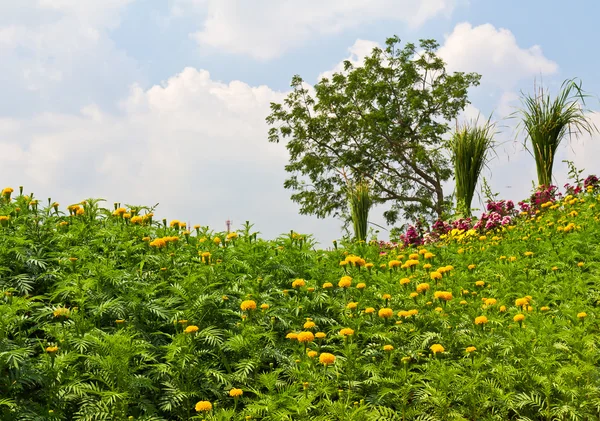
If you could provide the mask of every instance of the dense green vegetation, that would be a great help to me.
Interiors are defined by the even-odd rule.
[[[30,197],[4,190],[0,205],[0,420],[246,420],[591,420],[600,418],[598,307],[600,298],[600,231],[598,193],[593,185],[577,195],[543,203],[538,210],[514,219],[512,225],[490,231],[453,229],[435,243],[406,248],[376,243],[341,243],[329,251],[315,249],[312,237],[292,232],[272,241],[261,240],[249,225],[236,233],[216,233],[203,226],[188,230],[177,222],[153,221],[147,208],[104,210],[96,200],[87,200],[63,213],[58,203],[45,206]]]

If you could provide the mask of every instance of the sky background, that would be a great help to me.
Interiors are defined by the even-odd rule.
[[[599,2],[592,0],[556,1],[414,0],[250,0],[24,0],[0,2],[0,187],[22,185],[40,199],[51,197],[64,207],[90,197],[107,199],[107,208],[114,202],[151,206],[159,203],[156,215],[222,230],[228,218],[236,229],[248,219],[268,239],[293,230],[313,234],[326,247],[342,234],[340,220],[301,216],[283,186],[287,154],[284,145],[267,143],[269,103],[283,101],[295,73],[312,85],[347,59],[357,62],[393,34],[410,43],[426,37],[436,39],[449,70],[482,73],[482,84],[470,91],[471,104],[463,116],[490,115],[502,125],[497,152],[484,175],[502,198],[520,200],[529,195],[535,175],[534,159],[522,148],[522,137],[515,129],[515,121],[507,118],[519,104],[519,92],[532,92],[535,79],[555,93],[564,79],[578,77],[591,95],[588,104],[591,119],[600,127],[600,57],[597,53]],[[556,185],[567,183],[567,171],[562,159],[571,159],[588,173],[600,173],[600,136],[575,140],[561,148],[555,169]],[[380,209],[373,210],[372,221],[384,225]]]

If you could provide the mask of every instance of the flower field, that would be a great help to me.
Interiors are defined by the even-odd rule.
[[[207,227],[188,227],[177,221],[155,221],[150,209],[140,207],[105,209],[92,198],[69,208],[4,189],[0,205],[0,420],[469,420],[600,420],[600,341],[598,311],[600,300],[600,197],[594,187],[530,208],[506,222],[467,229],[449,228],[429,243],[399,247],[392,244],[339,242],[330,250],[318,250],[310,236],[291,232],[271,241],[261,240],[248,224],[236,233],[213,232]]]

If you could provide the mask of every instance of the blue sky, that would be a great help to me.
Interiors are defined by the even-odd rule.
[[[26,0],[0,4],[0,87],[4,95],[0,105],[0,178],[5,185],[24,185],[41,197],[51,196],[65,205],[90,197],[103,197],[109,201],[153,205],[159,201],[158,214],[222,229],[228,217],[238,226],[248,219],[268,238],[293,229],[313,233],[325,244],[340,235],[340,221],[300,216],[282,186],[287,155],[282,145],[267,144],[265,119],[270,101],[282,101],[292,76],[299,73],[310,84],[348,58],[358,63],[371,48],[395,33],[410,43],[422,38],[436,38],[449,69],[481,72],[483,84],[471,92],[472,105],[465,111],[466,118],[482,113],[503,120],[518,104],[519,91],[530,91],[536,78],[555,90],[565,78],[580,77],[586,90],[597,97],[589,102],[590,116],[600,127],[600,84],[596,21],[600,8],[598,1],[565,2],[457,0],[332,0],[328,1],[256,0]],[[512,121],[502,120],[501,146],[486,175],[495,190],[507,198],[520,199],[527,195],[536,172],[531,158],[522,149]],[[589,172],[600,172],[594,156],[600,152],[599,137],[578,140],[561,149],[560,159],[570,158]],[[566,183],[566,168],[559,161],[555,172],[558,185]],[[382,223],[381,216],[373,215],[374,222]]]

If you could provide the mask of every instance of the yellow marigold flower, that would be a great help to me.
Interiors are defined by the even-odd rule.
[[[584,262],[580,262],[576,265],[579,267],[583,267],[584,266]]]
[[[520,322],[524,320],[525,319],[525,315],[521,314],[518,314],[514,316],[513,319],[516,322]]]
[[[390,308],[383,308],[378,311],[378,316],[382,318],[389,318],[393,317],[393,310]]]
[[[400,284],[403,285],[409,284],[412,281],[408,278],[403,278],[401,279],[400,280]]]
[[[510,256],[508,260],[511,262],[513,262],[517,260],[518,259],[514,256]]]
[[[288,339],[293,340],[297,340],[298,336],[298,334],[294,332],[291,332],[286,335],[287,340]]]
[[[374,267],[374,264],[372,263],[367,263],[364,265],[366,269],[370,269]]]
[[[467,301],[463,300],[462,300],[458,303],[461,305],[466,305],[468,304]]]
[[[344,260],[345,261],[340,261],[339,264],[341,266],[345,266],[349,263],[348,262]]]
[[[398,317],[409,317],[408,311],[402,310],[403,311],[399,311],[397,314]]]
[[[468,264],[468,269],[471,270],[475,268],[477,266],[474,264],[470,264],[469,266]]]
[[[409,255],[409,259],[414,260],[418,260],[419,258],[419,254],[417,253],[413,253]]]
[[[322,286],[322,288],[326,289],[328,288],[332,288],[333,286],[333,284],[329,282],[325,282]]]
[[[317,325],[312,321],[308,321],[304,323],[303,328],[306,329],[310,329],[315,327]]]
[[[297,336],[297,338],[298,342],[305,343],[312,342],[315,338],[313,333],[309,331],[304,331],[306,332],[300,332]]]
[[[342,288],[346,288],[350,287],[352,282],[352,278],[349,276],[343,276],[340,280],[338,284],[338,286]]]
[[[84,214],[85,212],[83,208],[79,208],[75,211],[76,215],[80,216]]]
[[[339,333],[342,336],[350,336],[354,334],[354,330],[350,328],[344,328],[340,330]]]
[[[255,310],[257,305],[255,301],[251,300],[246,300],[241,303],[240,307],[242,311],[253,310]]]
[[[166,247],[166,241],[162,238],[156,238],[156,239],[150,242],[149,245],[152,247],[158,248],[162,248]]]
[[[53,312],[53,316],[56,317],[62,317],[60,316],[67,318],[69,317],[71,312],[68,308],[64,307],[57,307]]]
[[[434,310],[437,312],[443,312],[443,309],[440,307],[436,307]]]
[[[523,254],[527,257],[533,256],[534,254],[534,253],[530,251],[527,251]]]
[[[427,270],[431,268],[432,266],[432,265],[428,263],[423,265],[423,269]]]
[[[412,309],[408,311],[408,316],[412,316],[418,314],[418,310],[416,309]]]
[[[306,283],[304,279],[297,279],[292,282],[292,287],[294,288],[298,288],[303,287],[307,284]]]
[[[445,351],[444,347],[440,344],[433,344],[430,348],[430,349],[434,354],[434,355],[438,353],[442,353]]]
[[[179,322],[177,323],[181,324],[185,324],[189,321],[186,319],[182,319],[177,321]]]
[[[529,300],[525,297],[526,298],[519,298],[515,300],[515,306],[519,307],[523,307],[529,304]]]
[[[586,317],[587,317],[587,313],[583,312],[581,312],[577,314],[577,318],[582,319]]]
[[[117,319],[116,318],[115,323],[120,324],[126,323],[125,322],[125,320],[123,319]]]
[[[386,293],[387,294],[383,294],[382,297],[382,299],[387,300],[391,299],[391,295]]]
[[[485,305],[492,306],[496,304],[497,302],[497,300],[493,298],[489,298],[485,300]]]
[[[553,266],[552,269],[552,271],[557,271],[559,268],[557,266]]]
[[[232,397],[237,397],[242,396],[243,393],[242,389],[237,388],[233,388],[229,391],[229,395]]]
[[[475,324],[477,325],[484,324],[488,323],[488,318],[485,316],[479,316],[475,318]]]
[[[416,292],[412,292],[411,294],[410,292],[410,296],[411,298],[415,298],[420,294]]]
[[[369,314],[376,312],[374,311],[376,310],[372,307],[369,307],[364,310],[364,313]]]
[[[322,332],[317,332],[315,335],[316,338],[318,339],[322,339],[326,337],[326,333]]]
[[[430,278],[433,280],[437,280],[442,279],[442,274],[436,271],[434,271],[430,273]]]
[[[347,304],[346,308],[352,310],[356,309],[358,305],[358,303],[356,302],[351,302]]]
[[[231,232],[226,235],[226,241],[230,241],[238,238],[238,233],[236,232]]]
[[[7,187],[3,189],[1,193],[2,196],[10,196],[14,191],[14,189],[10,187]]]
[[[388,344],[383,346],[383,350],[387,352],[391,352],[394,348],[393,346]]]
[[[431,259],[436,255],[432,254],[434,253],[428,252],[424,254],[424,258],[427,259]]]
[[[506,306],[502,305],[501,307],[500,305],[499,311],[501,312],[505,312],[506,310]]]
[[[198,401],[195,406],[195,410],[198,412],[207,412],[212,410],[212,404],[208,401]]]
[[[366,284],[364,283],[360,283],[356,285],[357,290],[358,289],[362,289],[366,288]]]
[[[419,263],[419,261],[415,259],[408,259],[405,264],[407,268],[409,268],[413,266],[417,266]]]
[[[422,284],[418,284],[416,288],[416,292],[419,293],[426,291],[427,291],[430,289],[430,285],[427,283],[420,283]]]
[[[56,353],[58,351],[58,347],[56,346],[49,346],[45,348],[46,352],[51,353],[49,354]]]
[[[318,354],[319,353],[313,350],[311,350],[307,352],[307,356],[312,359],[313,358],[317,356]]]
[[[402,262],[398,260],[391,260],[388,264],[389,268],[393,268],[398,267],[402,265]]]
[[[214,244],[219,245],[221,243],[221,239],[219,237],[215,237],[213,240],[213,242]]]
[[[476,347],[472,346],[468,347],[467,346],[466,351],[467,353],[471,353],[475,351],[476,351]]]
[[[196,332],[199,330],[198,326],[192,325],[185,327],[184,333],[188,334]]]
[[[315,288],[313,287],[309,287],[308,289],[307,287],[307,292],[314,292],[315,290]]]
[[[434,294],[434,298],[441,300],[448,301],[452,299],[453,297],[452,293],[447,291],[436,291]]]
[[[319,360],[321,364],[325,365],[329,365],[334,363],[336,359],[336,358],[333,354],[327,353],[321,353],[319,357]]]
[[[485,282],[481,280],[479,280],[475,282],[475,286],[481,287],[485,286]]]

